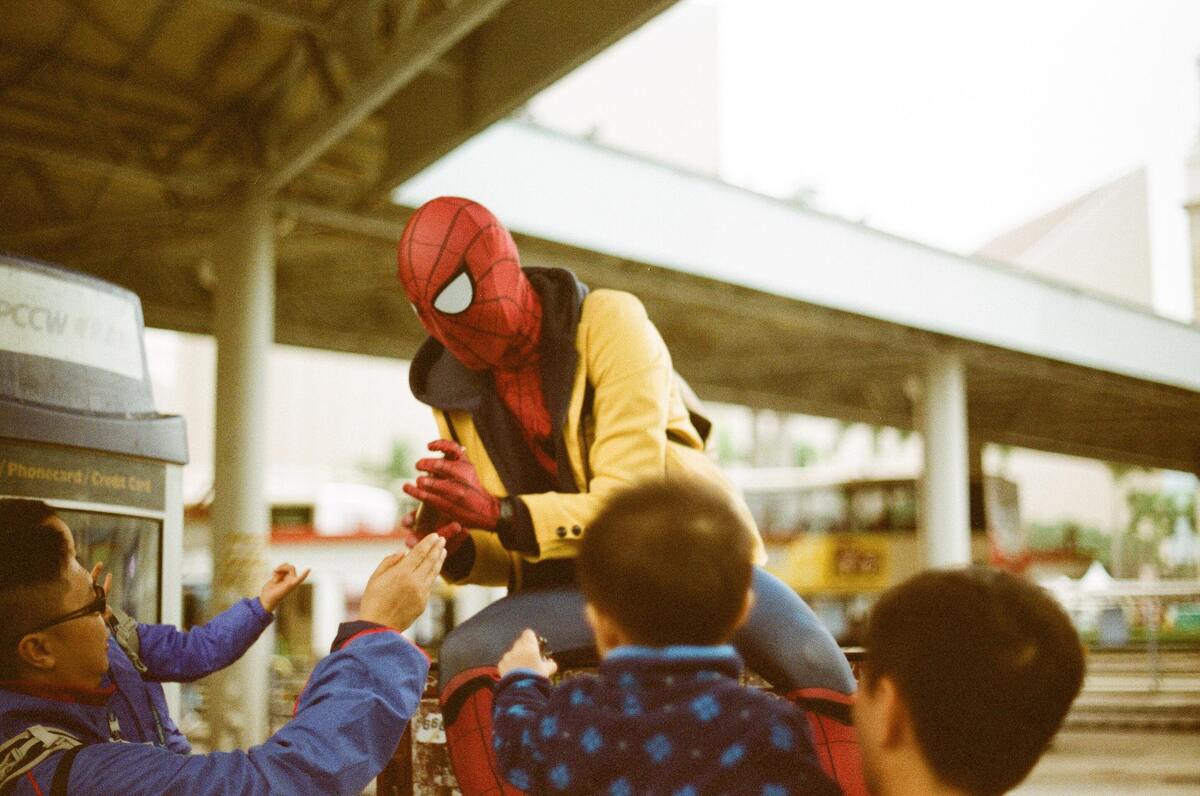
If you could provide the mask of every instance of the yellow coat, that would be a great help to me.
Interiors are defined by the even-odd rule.
[[[752,528],[756,527],[742,498],[704,451],[704,442],[689,416],[689,391],[674,372],[669,351],[638,299],[627,292],[601,289],[590,292],[583,303],[575,341],[578,358],[563,433],[577,494],[555,492],[519,495],[530,513],[539,547],[536,558],[504,549],[495,533],[479,529],[469,530],[475,545],[474,565],[461,583],[520,586],[520,559],[532,562],[575,557],[588,524],[615,490],[650,478],[701,478],[729,492]],[[454,437],[465,447],[485,489],[499,497],[508,494],[467,410],[434,410],[442,438]],[[585,396],[589,380],[594,390],[591,411],[584,417]],[[755,529],[757,562],[766,561],[761,541]]]

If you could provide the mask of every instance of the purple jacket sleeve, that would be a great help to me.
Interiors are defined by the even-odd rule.
[[[185,756],[149,744],[103,743],[82,748],[71,769],[69,794],[86,795],[187,793],[197,796],[228,796],[256,794],[359,794],[389,761],[422,695],[429,664],[423,652],[396,631],[381,629],[353,636],[344,647],[326,658],[315,668],[299,700],[296,716],[265,743],[244,751]],[[32,772],[42,793],[48,793],[58,759],[55,755]],[[15,794],[37,794],[27,777],[20,780]]]
[[[139,625],[140,656],[148,669],[146,676],[150,679],[167,682],[188,682],[205,676],[226,667],[242,656],[273,620],[273,616],[265,610],[257,598],[248,598],[240,601],[205,624],[184,632],[171,625]]]

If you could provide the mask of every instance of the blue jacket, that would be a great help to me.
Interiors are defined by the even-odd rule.
[[[148,672],[140,674],[114,640],[109,640],[109,674],[103,685],[115,685],[116,691],[109,701],[123,740],[164,745],[173,751],[186,754],[192,750],[190,744],[169,715],[161,682],[190,682],[222,669],[239,659],[274,619],[257,598],[243,599],[202,626],[183,632],[171,625],[138,625],[139,655]]]
[[[841,793],[823,774],[814,756],[807,716],[790,703],[737,683],[742,661],[731,646],[650,648],[629,646],[613,650],[603,660],[597,677],[575,677],[554,689],[548,680],[523,669],[511,672],[498,684],[494,706],[494,741],[499,765],[509,783],[534,793],[688,796],[723,793],[774,796]]]
[[[342,627],[333,653],[318,663],[297,703],[296,717],[263,744],[244,751],[183,755],[153,744],[109,742],[109,710],[116,690],[111,686],[97,691],[47,692],[0,690],[0,734],[7,739],[34,723],[61,728],[85,742],[71,768],[69,793],[99,796],[181,794],[212,796],[260,794],[357,794],[385,767],[422,695],[429,663],[421,650],[392,629],[353,623]],[[13,796],[34,796],[48,793],[61,755],[56,753],[17,781]]]

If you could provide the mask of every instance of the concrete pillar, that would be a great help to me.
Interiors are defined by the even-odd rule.
[[[1189,216],[1190,231],[1193,298],[1193,324],[1200,326],[1200,140],[1199,138],[1188,160],[1187,193],[1185,208]]]
[[[952,351],[939,351],[930,355],[926,364],[925,377],[918,408],[918,424],[924,438],[924,469],[922,481],[922,504],[924,556],[926,567],[949,567],[969,564],[971,558],[969,516],[969,474],[965,366],[960,354]]]
[[[1185,166],[1185,208],[1189,216],[1190,231],[1193,299],[1193,324],[1200,326],[1200,129],[1198,129],[1193,145]],[[1200,56],[1195,63],[1200,73]]]
[[[266,387],[267,360],[273,336],[275,258],[272,203],[268,200],[251,200],[231,220],[217,266],[214,331],[217,344],[217,357],[213,529],[213,602],[215,611],[223,610],[244,597],[256,596],[267,578],[265,551],[269,529],[269,509],[265,492],[268,397]],[[212,728],[212,745],[214,749],[248,748],[269,736],[269,668],[273,637],[270,628],[239,662],[213,677],[206,714]]]

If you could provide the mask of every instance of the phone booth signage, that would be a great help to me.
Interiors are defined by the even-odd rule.
[[[74,532],[80,561],[88,566],[102,562],[113,577],[113,594],[117,604],[141,621],[179,623],[181,610],[180,569],[182,542],[182,467],[188,456],[183,418],[157,414],[146,365],[141,306],[136,294],[96,278],[36,261],[0,253],[0,496],[42,499],[54,507]]]

